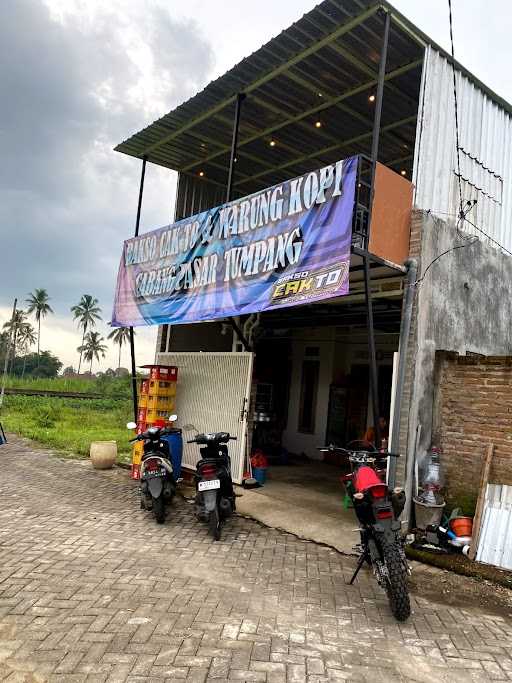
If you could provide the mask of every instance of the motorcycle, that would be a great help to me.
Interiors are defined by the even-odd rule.
[[[354,510],[360,524],[361,543],[360,548],[361,553],[354,573],[349,583],[352,585],[365,562],[371,567],[380,586],[385,589],[392,613],[398,621],[405,621],[410,615],[410,603],[407,580],[410,570],[406,559],[399,518],[405,506],[405,491],[401,488],[396,488],[391,491],[383,479],[385,472],[383,468],[386,457],[400,457],[396,454],[331,446],[318,449],[323,452],[334,452],[347,455],[351,466],[351,473],[341,478],[354,505]]]
[[[237,439],[226,432],[196,434],[194,438],[187,442],[199,444],[201,457],[197,464],[195,473],[196,489],[196,495],[195,499],[196,515],[199,520],[208,522],[211,534],[216,541],[220,540],[222,522],[227,518],[232,515],[236,508],[235,497],[231,476],[231,463],[228,451],[227,442]]]
[[[166,516],[166,505],[171,502],[176,492],[176,482],[173,471],[169,442],[163,437],[175,433],[181,433],[181,430],[171,427],[150,427],[129,442],[144,441],[143,452],[140,469],[140,491],[141,499],[140,503],[141,509],[152,510],[158,524],[163,524]],[[126,425],[128,429],[136,429],[136,424],[131,422]],[[173,422],[177,419],[176,415],[169,416],[169,421]]]

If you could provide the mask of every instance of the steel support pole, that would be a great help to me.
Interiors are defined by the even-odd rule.
[[[394,400],[394,407],[393,422],[390,433],[391,438],[390,440],[391,450],[396,453],[399,451],[401,408],[407,361],[407,353],[410,333],[415,292],[415,284],[417,277],[417,260],[411,259],[406,262],[406,266],[408,270],[407,274],[406,289],[403,304],[398,355],[398,366]],[[391,488],[394,488],[396,484],[396,472],[397,462],[396,458],[390,457],[388,460],[388,483]]]
[[[368,252],[364,256],[365,297],[367,312],[368,336],[369,364],[369,376],[375,438],[375,447],[379,450],[381,443],[381,438],[379,422],[379,405],[378,382],[378,371],[376,355],[372,296],[371,287],[370,258]]]
[[[246,97],[245,93],[238,93],[235,105],[235,114],[233,123],[232,140],[226,192],[226,202],[231,201],[232,190],[234,178],[234,169],[236,160],[240,119],[242,103]],[[244,346],[246,351],[250,350],[248,343],[240,328],[237,324],[234,318],[230,318],[229,321],[234,331]]]
[[[376,99],[372,139],[370,197],[367,238],[369,242],[375,185],[376,167],[378,156],[382,109],[388,46],[390,22],[390,12],[385,12],[384,32],[381,49]],[[365,253],[364,260],[365,287],[368,327],[369,373],[371,398],[372,402],[375,439],[375,446],[379,449],[381,445],[381,438],[379,424],[379,403],[378,372],[373,321],[373,309],[371,289],[370,262],[368,252]],[[364,246],[368,250],[369,244]]]
[[[243,101],[246,97],[245,93],[238,93],[235,105],[235,113],[233,125],[232,140],[227,184],[226,191],[226,202],[230,202],[231,198],[234,176],[234,168],[237,152],[241,107]]]
[[[7,373],[13,335],[14,333],[14,325],[13,325],[16,313],[17,302],[17,298],[15,298],[14,301],[12,314],[11,319],[11,327],[9,335],[9,338],[6,349],[5,354],[4,364],[2,380],[2,384],[0,392],[0,410],[2,406],[4,398]]]
[[[134,421],[137,422],[138,414],[138,401],[137,384],[134,337],[134,333],[133,326],[129,328],[131,363],[132,393],[134,415]],[[145,176],[147,157],[143,156],[142,166],[137,211],[135,229],[135,237],[139,236],[139,231],[141,211]]]

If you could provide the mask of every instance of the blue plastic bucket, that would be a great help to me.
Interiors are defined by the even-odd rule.
[[[181,478],[181,471],[183,448],[183,441],[181,432],[166,435],[162,438],[168,442],[171,454],[171,460],[175,479]]]
[[[252,470],[253,477],[260,485],[264,485],[266,481],[266,477],[267,469],[265,468],[259,468],[253,467]]]

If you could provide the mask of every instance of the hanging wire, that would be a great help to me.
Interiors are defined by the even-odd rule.
[[[423,281],[430,268],[442,257],[458,249],[469,247],[479,240],[478,236],[465,234],[461,230],[461,226],[466,222],[507,253],[512,255],[512,253],[473,222],[467,218],[468,215],[476,205],[477,200],[468,200],[464,208],[460,155],[460,149],[459,116],[455,61],[453,29],[452,1],[448,0],[450,40],[451,44],[453,87],[455,118],[455,134],[456,150],[457,176],[459,199],[459,209],[456,215],[447,213],[444,215],[451,215],[457,218],[456,227],[456,234],[457,238],[463,241],[463,244],[459,244],[443,252],[435,257],[424,270],[423,275],[413,284],[416,286],[420,285]]]

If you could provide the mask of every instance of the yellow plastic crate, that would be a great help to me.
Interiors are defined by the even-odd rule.
[[[138,403],[139,408],[146,408],[148,404],[148,395],[146,394],[142,394],[139,396]]]
[[[176,393],[176,382],[171,382],[159,380],[150,380],[148,389],[147,393],[150,395],[169,396],[174,396]]]
[[[169,396],[158,396],[149,395],[147,398],[147,407],[152,409],[161,410],[170,410],[174,409],[175,401],[173,397]]]
[[[140,465],[142,459],[143,451],[143,447],[144,445],[142,441],[134,442],[132,453],[132,465]]]

